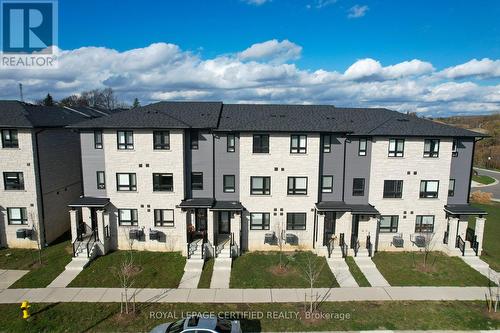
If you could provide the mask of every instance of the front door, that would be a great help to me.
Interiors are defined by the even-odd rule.
[[[196,209],[195,212],[195,219],[196,231],[198,232],[202,232],[206,231],[207,227],[207,209],[203,208],[205,209]]]
[[[358,240],[359,223],[360,215],[353,215],[352,221],[351,236],[351,248],[353,248],[353,250]]]
[[[336,213],[334,212],[326,212],[324,222],[324,230],[323,245],[326,246],[331,239],[335,232]]]
[[[221,234],[230,234],[230,214],[232,214],[228,211],[220,211],[219,213],[218,226],[218,233]]]

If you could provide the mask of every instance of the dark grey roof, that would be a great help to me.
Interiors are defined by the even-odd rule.
[[[179,205],[180,208],[199,208],[197,207],[204,208],[210,208],[212,207],[214,203],[214,199],[212,198],[192,198],[190,199],[186,199],[181,201]]]
[[[0,101],[0,127],[21,128],[54,127],[63,127],[89,118],[86,116],[64,108],[54,106],[52,107],[33,105],[17,101],[4,101]]]
[[[479,208],[472,206],[468,204],[453,204],[451,205],[445,205],[445,206],[444,210],[449,213],[451,214],[464,215],[485,215],[489,214],[485,211]]]
[[[216,210],[235,211],[239,211],[244,210],[244,208],[240,202],[236,201],[216,201],[215,205],[212,208],[212,210]]]
[[[96,108],[84,106],[70,106],[72,107],[67,107],[68,109],[83,113],[84,114],[91,118],[96,118],[110,115],[113,112],[109,110],[104,110]]]
[[[67,206],[75,208],[80,207],[96,207],[100,208],[104,207],[109,204],[110,200],[109,198],[89,197],[84,197],[86,196],[76,199]]]
[[[342,201],[322,201],[316,204],[316,208],[320,211],[348,212],[348,211],[354,214],[372,214],[377,215],[380,213],[372,205],[366,204],[348,204]]]
[[[135,109],[127,110],[111,114],[109,117],[89,120],[69,127],[82,129],[89,128],[149,128],[153,129],[158,128],[216,128],[222,106],[222,102],[159,102]]]

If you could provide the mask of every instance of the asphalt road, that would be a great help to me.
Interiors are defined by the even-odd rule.
[[[484,192],[490,192],[493,194],[493,198],[496,199],[500,199],[500,182],[498,184],[490,186],[480,187],[473,187],[472,190],[480,190]],[[482,169],[475,168],[479,174],[480,175],[486,175],[496,179],[500,181],[500,176],[500,172]]]

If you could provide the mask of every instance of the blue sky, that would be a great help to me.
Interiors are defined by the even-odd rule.
[[[137,96],[143,104],[157,100],[174,99],[222,100],[226,102],[284,103],[317,103],[344,106],[381,106],[403,111],[415,111],[430,115],[464,114],[498,112],[500,108],[500,1],[296,0],[230,0],[136,1],[59,0],[59,47],[61,51],[58,70],[22,72],[6,71],[0,78],[0,98],[16,98],[17,82],[23,82],[28,99],[36,100],[48,92],[59,98],[93,88],[113,87],[123,101],[130,103]]]

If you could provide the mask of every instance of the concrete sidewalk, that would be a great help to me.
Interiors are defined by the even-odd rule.
[[[0,270],[0,289],[5,289],[7,288],[27,273],[30,272],[27,270]]]
[[[183,303],[272,303],[303,302],[306,294],[309,295],[309,289],[136,289],[136,302]],[[484,300],[485,295],[488,291],[488,287],[371,287],[361,288],[319,288],[313,289],[313,294],[324,295],[325,301],[392,301],[397,300],[436,301],[445,300],[452,301],[456,300],[467,301]],[[123,289],[119,288],[41,288],[39,289],[6,289],[0,290],[0,303],[19,303],[25,300],[37,303],[74,302],[120,302]]]

